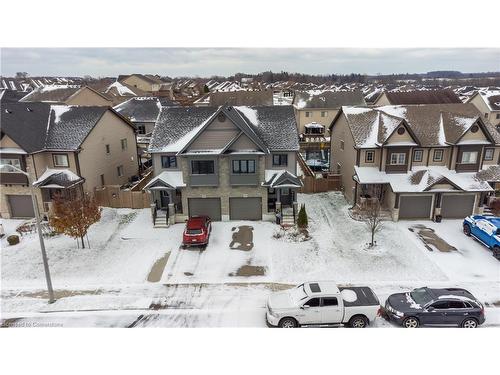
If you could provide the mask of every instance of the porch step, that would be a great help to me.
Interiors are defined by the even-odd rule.
[[[168,225],[167,217],[165,216],[158,216],[156,219],[154,227],[157,228],[166,228],[170,225]]]
[[[284,215],[282,218],[281,225],[284,226],[291,226],[295,225],[293,214],[292,216],[286,215]]]

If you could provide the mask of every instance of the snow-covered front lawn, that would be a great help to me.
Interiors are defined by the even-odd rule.
[[[446,220],[441,223],[401,221],[397,223],[386,221],[382,231],[376,235],[377,246],[371,249],[367,247],[369,235],[364,224],[349,217],[349,206],[341,194],[332,192],[312,195],[299,194],[299,202],[306,203],[311,240],[297,243],[272,237],[277,225],[267,222],[214,222],[209,245],[204,250],[180,248],[184,224],[177,224],[167,228],[153,228],[149,209],[138,210],[105,208],[100,222],[91,227],[89,233],[90,248],[79,249],[75,240],[61,235],[45,239],[57,302],[51,306],[46,304],[45,282],[37,235],[33,234],[23,237],[19,245],[9,247],[4,237],[1,242],[2,315],[11,317],[30,316],[43,311],[68,312],[79,310],[105,311],[114,310],[132,311],[125,321],[134,320],[135,311],[149,311],[158,300],[164,301],[167,310],[162,309],[158,320],[149,320],[143,323],[174,326],[203,326],[260,325],[263,321],[265,302],[274,285],[290,285],[309,280],[332,279],[342,283],[364,284],[374,288],[382,303],[389,294],[423,286],[439,287],[454,286],[465,287],[488,305],[487,325],[500,325],[500,309],[494,307],[500,300],[500,264],[485,247],[461,233],[461,220]],[[434,229],[436,234],[458,250],[450,252],[429,251],[415,232],[407,229],[419,224]],[[252,226],[253,248],[244,244],[245,251],[229,247],[239,226]],[[104,322],[101,315],[87,318],[96,319],[104,325],[123,325],[112,313]],[[2,220],[7,235],[13,232],[20,221]],[[71,317],[77,326],[94,325],[80,314]],[[387,326],[382,320],[377,325]]]

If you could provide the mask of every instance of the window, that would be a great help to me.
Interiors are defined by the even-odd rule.
[[[145,133],[146,135],[146,130],[145,125],[137,125],[138,134],[144,135]]]
[[[365,162],[368,163],[373,163],[374,161],[374,151],[366,151],[365,154]]]
[[[21,169],[21,163],[20,159],[16,158],[1,158],[0,164],[5,165],[10,165],[15,167],[19,169]]]
[[[413,161],[416,162],[422,162],[423,160],[423,150],[415,150],[414,152]]]
[[[306,111],[305,113],[305,117],[308,117],[306,118],[311,117],[312,117],[312,112]]]
[[[214,174],[214,161],[212,160],[192,160],[191,163],[192,174]]]
[[[127,148],[127,139],[121,139],[121,148],[122,150],[126,150]]]
[[[441,149],[436,149],[435,151],[434,149],[433,160],[435,162],[442,162],[443,160],[443,155],[444,151]]]
[[[162,168],[176,168],[177,166],[176,160],[176,156],[167,156],[163,155],[162,157],[161,155],[161,160]]]
[[[447,301],[439,301],[434,303],[430,306],[436,309],[448,309],[449,307],[449,302]]]
[[[337,298],[333,297],[326,297],[324,298],[323,299],[323,306],[338,306],[338,302]]]
[[[340,140],[340,149],[343,150],[344,150],[344,147],[345,145],[343,140]]]
[[[397,129],[397,134],[402,135],[405,133],[405,128],[402,126]]]
[[[488,116],[488,113],[485,113],[485,117],[487,120]]]
[[[67,167],[69,166],[68,155],[66,154],[53,154],[53,163],[55,167]]]
[[[406,162],[406,154],[404,153],[391,153],[390,162],[391,165],[404,165]]]
[[[326,111],[321,111],[321,117],[327,117],[328,116],[328,112]]]
[[[117,169],[118,177],[122,177],[124,175],[123,166],[124,165],[121,165],[117,167]]]
[[[110,154],[110,145],[108,144],[105,145],[106,154]]]
[[[476,151],[472,151],[474,152],[464,152],[462,153],[461,162],[463,164],[476,164],[477,160],[478,152]]]
[[[287,154],[276,154],[274,155],[273,156],[273,166],[287,166],[288,162],[287,161]]]
[[[478,132],[479,128],[477,124],[476,126],[475,123],[470,129],[471,132],[474,133]]]
[[[496,114],[496,119],[500,119],[500,113],[498,114]]]
[[[485,161],[489,161],[493,160],[494,153],[494,149],[492,148],[486,148],[485,150],[484,159]]]
[[[309,299],[304,305],[308,305],[310,307],[319,307],[320,305],[320,298],[311,298],[313,299]]]
[[[449,301],[449,308],[452,309],[462,309],[466,308],[465,304],[461,301]]]
[[[255,173],[255,160],[233,160],[232,163],[232,173],[237,174],[251,174]]]
[[[101,186],[104,186],[105,185],[105,181],[104,174],[101,174],[100,176]]]

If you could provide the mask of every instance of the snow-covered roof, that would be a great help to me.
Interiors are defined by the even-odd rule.
[[[47,168],[43,174],[35,181],[33,182],[33,186],[44,188],[67,188],[84,181],[84,179],[68,169],[53,169]]]
[[[487,137],[495,143],[500,145],[500,134],[490,123],[480,120],[481,114],[473,104],[436,104],[420,105],[384,106],[375,108],[341,107],[351,131],[356,147],[363,148],[374,148],[384,144],[399,125],[403,123],[409,130],[411,136],[418,145],[426,147],[439,146],[446,146],[456,144],[471,127],[477,123],[483,126]]]
[[[155,97],[134,97],[126,101],[115,106],[113,109],[128,119],[133,122],[154,122],[158,119],[162,106],[159,98]]]
[[[500,90],[496,89],[491,90],[487,89],[483,90],[480,90],[476,93],[481,96],[485,103],[488,107],[490,111],[500,111]]]
[[[262,183],[263,186],[267,186],[273,188],[298,188],[303,186],[302,181],[296,176],[287,170],[265,170],[265,182]]]
[[[418,167],[414,167],[410,172],[397,174],[384,172],[374,167],[361,167],[355,166],[355,172],[359,183],[364,184],[389,184],[395,193],[410,192],[422,192],[427,191],[434,185],[438,183],[449,183],[464,191],[492,191],[491,186],[485,181],[480,180],[475,173],[458,173],[445,167],[440,166]]]
[[[23,149],[12,147],[0,147],[0,154],[28,154]]]
[[[162,190],[166,188],[170,188],[174,189],[180,187],[185,187],[186,185],[183,180],[182,171],[163,171],[158,175],[153,178],[142,190]]]
[[[350,105],[354,106],[359,105],[366,105],[363,95],[360,90],[348,91],[320,90],[310,90],[306,91],[296,91],[293,103],[297,109],[312,109],[317,108],[336,109],[346,105]]]
[[[321,124],[316,122],[310,122],[312,123],[304,124],[305,128],[314,128],[323,129],[324,127],[325,126]]]

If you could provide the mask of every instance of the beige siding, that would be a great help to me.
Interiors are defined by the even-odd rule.
[[[397,133],[397,128],[393,133],[387,140],[386,144],[393,144],[397,143],[406,142],[406,143],[411,142],[416,143],[414,139],[411,136],[408,131],[404,130],[406,131],[401,135]],[[402,127],[404,128],[405,127],[401,126]]]
[[[106,99],[97,93],[87,87],[84,87],[78,91],[71,97],[69,99],[66,103],[67,105],[90,106],[111,106],[112,102]]]
[[[187,150],[205,150],[220,149],[227,145],[232,140],[233,140],[240,131],[228,118],[222,122],[217,118],[213,120],[213,121],[192,143]]]
[[[480,127],[478,131],[474,133],[470,131],[470,129],[463,135],[460,141],[460,142],[465,141],[485,141],[489,142],[483,131],[482,131]]]
[[[120,185],[126,183],[130,177],[138,173],[137,153],[136,146],[135,135],[132,128],[121,119],[110,111],[107,111],[103,116],[85,141],[82,146],[82,151],[79,156],[81,171],[81,176],[85,178],[84,190],[91,191],[95,188],[101,186],[100,175],[104,173],[105,185]],[[119,178],[117,168],[117,167],[123,164],[124,175]],[[126,150],[122,150],[121,145],[121,139],[127,139],[127,146]],[[110,154],[106,154],[105,144],[110,144]]]
[[[483,161],[483,167],[493,165],[497,165],[499,161],[500,155],[500,147],[495,147],[494,156],[493,155],[493,160],[488,161],[486,160]],[[483,156],[484,158],[484,153]]]
[[[127,84],[133,87],[135,87],[147,92],[159,91],[160,85],[158,84],[153,84],[143,80],[138,77],[134,75],[133,75],[129,77],[128,77],[123,80],[123,83]]]
[[[359,161],[360,166],[365,167],[374,167],[379,168],[380,162],[381,153],[381,149],[362,149],[364,150],[360,150],[360,163]],[[366,152],[369,151],[374,151],[374,161],[370,163],[365,162],[366,158]]]
[[[389,105],[391,104],[388,99],[385,93],[385,91],[372,106],[382,106]]]
[[[257,146],[255,144],[249,137],[244,134],[242,134],[230,147],[231,150],[259,150]]]
[[[305,133],[305,125],[309,123],[314,122],[321,124],[325,127],[325,134],[328,134],[328,129],[333,120],[337,114],[339,110],[337,109],[305,109],[295,110],[299,133]],[[321,112],[325,112],[326,110],[327,114],[325,117],[321,117]],[[306,117],[306,112],[310,112],[310,117]]]
[[[0,138],[0,147],[5,148],[17,148],[22,149],[17,143],[12,140],[9,136],[5,135],[1,140]]]
[[[425,148],[423,148],[415,147],[415,149],[414,147],[410,156],[411,158],[412,167],[417,167],[426,166],[429,149]],[[420,162],[415,162],[414,159],[413,160],[415,150],[422,150],[422,161]]]
[[[451,147],[438,147],[436,148],[431,148],[430,150],[429,161],[428,165],[431,166],[449,166],[449,158],[451,157],[452,149]],[[442,162],[434,161],[434,150],[436,150],[437,149],[444,149],[443,158]]]
[[[353,189],[355,185],[354,181],[352,179],[353,174],[355,173],[354,168],[356,161],[357,152],[354,148],[354,142],[344,114],[342,114],[336,121],[336,122],[332,129],[331,138],[331,158],[330,167],[332,171],[335,171],[338,163],[341,164],[342,183],[346,197],[351,201],[353,200]],[[340,141],[344,140],[344,150],[340,150]]]
[[[274,152],[269,155],[265,155],[265,169],[271,170],[272,169],[278,170],[283,169],[285,169],[295,175],[297,174],[297,161],[296,156],[297,158],[296,152]],[[278,166],[273,166],[272,163],[272,155],[274,155],[275,154],[287,154],[287,157],[288,163],[286,167]]]
[[[500,111],[491,111],[480,95],[476,94],[470,101],[481,113],[482,119],[486,119],[485,113],[486,114],[488,114],[487,119],[490,123],[496,126],[496,125],[500,124],[500,119],[496,119],[496,115],[500,113]]]
[[[163,155],[168,156],[175,156],[175,153],[165,153],[161,154],[157,153],[153,153],[155,154],[152,154],[152,161],[154,177],[160,174],[161,172],[166,171],[176,171],[180,170],[180,159],[182,158],[177,157],[177,167],[175,168],[162,168],[161,158]]]
[[[41,152],[33,155],[35,162],[36,174],[38,179],[42,175],[47,168],[52,169],[70,169],[73,173],[78,174],[76,163],[75,154],[72,152]],[[67,167],[54,167],[53,154],[65,154],[68,156],[68,160],[69,166]]]

